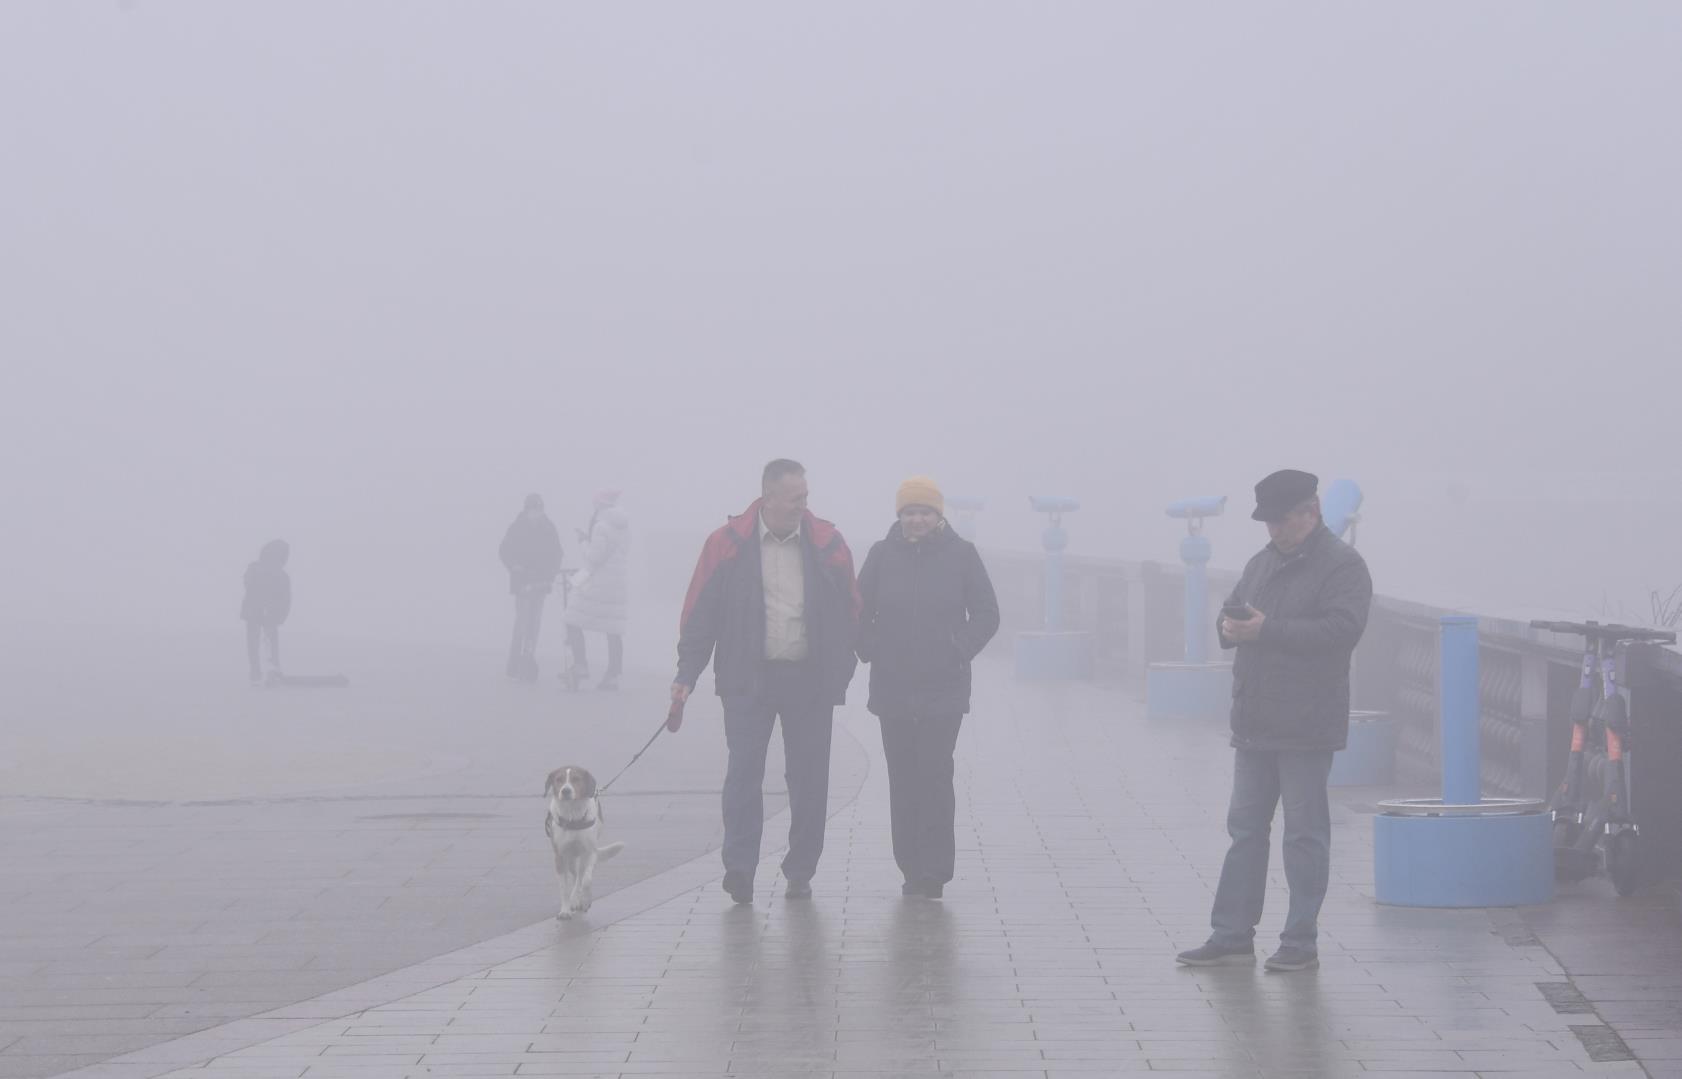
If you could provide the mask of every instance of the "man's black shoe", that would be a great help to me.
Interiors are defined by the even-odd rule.
[[[1211,941],[1197,948],[1181,952],[1176,957],[1178,963],[1190,966],[1207,966],[1244,963],[1253,963],[1255,956],[1254,944],[1234,945],[1222,945]]]
[[[907,880],[902,885],[902,896],[909,897],[917,897],[920,893],[918,885],[911,881]]]
[[[809,881],[799,881],[789,880],[784,896],[789,899],[808,899],[812,897],[812,891]]]
[[[1264,969],[1269,972],[1292,972],[1315,968],[1320,965],[1316,952],[1296,946],[1283,945],[1264,962]]]
[[[736,871],[730,871],[725,874],[723,882],[723,888],[737,904],[751,904],[753,900],[753,882],[751,877],[744,873]]]

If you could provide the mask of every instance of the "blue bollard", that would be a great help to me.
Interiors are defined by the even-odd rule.
[[[1374,818],[1374,897],[1382,904],[1427,907],[1473,907],[1526,905],[1548,902],[1555,892],[1550,820],[1542,799],[1480,798],[1480,712],[1477,620],[1464,615],[1441,618],[1439,699],[1443,786],[1441,799],[1407,799],[1381,802]]]
[[[1481,795],[1481,753],[1478,625],[1476,618],[1465,616],[1443,616],[1440,621],[1440,727],[1443,802],[1456,805],[1477,805]]]

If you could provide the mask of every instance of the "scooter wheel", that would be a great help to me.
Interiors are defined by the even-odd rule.
[[[1624,897],[1632,896],[1639,886],[1640,864],[1636,833],[1626,830],[1609,837],[1606,853],[1608,871],[1618,895]]]

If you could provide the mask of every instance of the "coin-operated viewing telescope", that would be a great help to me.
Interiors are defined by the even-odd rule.
[[[947,511],[957,513],[957,518],[953,523],[959,535],[973,543],[977,542],[977,514],[985,508],[985,502],[982,498],[958,495],[948,495],[945,500]]]
[[[1207,568],[1213,551],[1209,539],[1202,534],[1205,520],[1225,513],[1227,495],[1184,498],[1169,504],[1165,511],[1170,518],[1186,521],[1186,533],[1178,546],[1183,566],[1183,662],[1152,664],[1147,668],[1147,713],[1150,719],[1212,719],[1224,717],[1231,701],[1231,663],[1210,661],[1211,615],[1208,597]]]
[[[1090,632],[1064,630],[1063,554],[1068,545],[1068,536],[1062,525],[1062,517],[1079,509],[1080,503],[1070,496],[1030,495],[1030,509],[1048,515],[1048,524],[1041,536],[1045,557],[1043,581],[1043,629],[1020,633],[1017,638],[1016,665],[1018,678],[1035,680],[1058,680],[1087,678],[1092,676],[1095,656],[1093,637]]]

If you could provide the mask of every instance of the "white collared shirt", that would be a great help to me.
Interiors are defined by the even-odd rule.
[[[807,658],[808,646],[804,615],[804,561],[801,525],[797,524],[793,532],[786,538],[779,538],[768,528],[761,513],[758,523],[766,622],[765,657],[769,660],[796,662]]]

